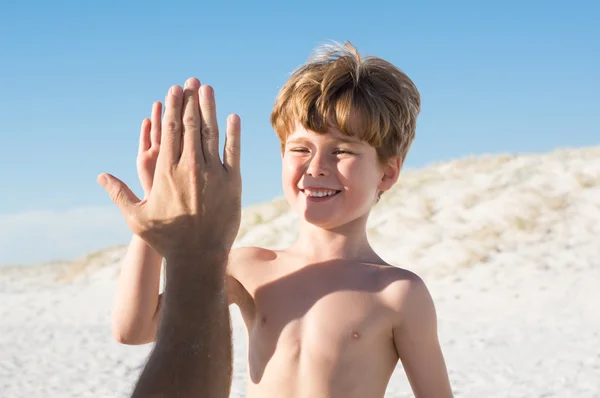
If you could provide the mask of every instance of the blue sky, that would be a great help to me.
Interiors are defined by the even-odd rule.
[[[243,206],[259,203],[281,195],[278,141],[268,121],[274,98],[291,71],[306,61],[314,47],[329,40],[352,42],[363,55],[377,55],[397,65],[413,79],[422,95],[422,112],[418,120],[417,138],[405,164],[411,168],[474,154],[540,152],[556,149],[600,144],[600,6],[596,2],[536,1],[483,2],[479,1],[412,1],[192,2],[172,1],[117,2],[33,1],[5,2],[0,13],[0,135],[2,139],[0,163],[0,265],[32,263],[79,256],[92,250],[127,242],[130,233],[104,191],[94,182],[97,174],[109,171],[127,182],[139,193],[135,164],[140,121],[149,115],[152,101],[162,101],[170,85],[181,84],[192,75],[215,88],[219,118],[223,122],[229,113],[238,113],[242,119]]]

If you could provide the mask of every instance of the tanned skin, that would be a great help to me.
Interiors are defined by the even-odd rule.
[[[222,398],[229,397],[232,372],[231,327],[225,288],[225,273],[228,256],[239,228],[241,210],[240,142],[240,120],[236,114],[228,118],[225,148],[222,162],[219,155],[219,138],[213,89],[207,85],[201,88],[198,79],[189,78],[184,88],[172,86],[166,97],[164,118],[160,119],[160,110],[153,113],[154,125],[147,118],[142,125],[143,136],[140,145],[156,152],[156,162],[151,189],[143,200],[139,199],[126,184],[110,174],[99,174],[98,181],[122,212],[132,232],[155,252],[153,257],[166,259],[167,279],[158,327],[155,331],[156,343],[134,389],[133,397],[195,397]],[[154,135],[154,144],[150,138],[150,129]]]

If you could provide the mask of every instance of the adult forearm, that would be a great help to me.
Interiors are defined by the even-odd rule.
[[[229,396],[232,372],[231,328],[229,310],[225,293],[224,276],[227,254],[206,252],[202,254],[189,254],[167,258],[167,277],[164,295],[163,309],[155,347],[141,376],[132,397],[192,397],[223,398]]]

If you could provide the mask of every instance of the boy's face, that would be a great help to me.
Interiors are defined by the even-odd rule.
[[[353,137],[348,137],[333,128],[323,135],[307,130],[298,123],[295,129],[287,138],[282,155],[282,183],[286,198],[294,210],[309,223],[327,229],[337,228],[367,214],[375,202],[379,191],[387,191],[397,180],[401,162],[393,159],[386,165],[381,165],[374,147]]]

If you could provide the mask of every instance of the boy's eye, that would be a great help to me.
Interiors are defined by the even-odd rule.
[[[337,149],[333,151],[333,154],[337,155],[340,154],[354,154],[354,153],[348,150],[344,149]],[[306,153],[310,152],[309,149],[305,148],[293,148],[289,150],[292,152]]]

